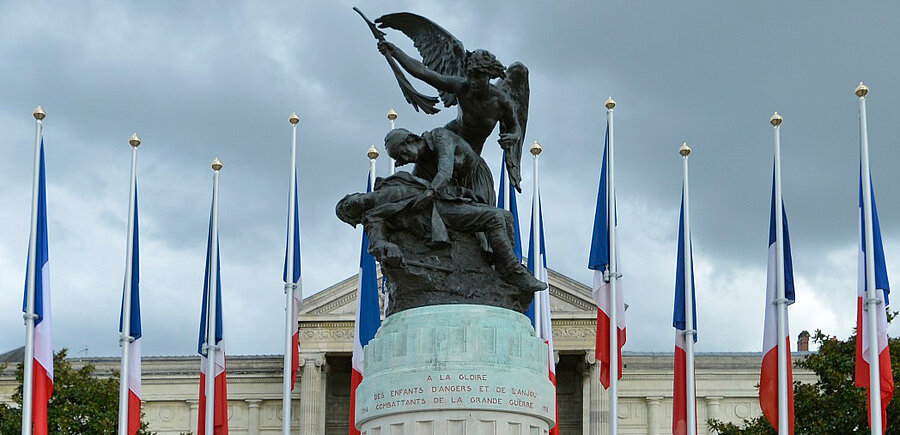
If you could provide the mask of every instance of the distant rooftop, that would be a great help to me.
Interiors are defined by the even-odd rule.
[[[0,364],[5,363],[12,363],[23,362],[25,353],[24,350],[24,346],[5,353],[0,354]]]

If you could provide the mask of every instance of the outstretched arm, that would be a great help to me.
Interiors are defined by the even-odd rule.
[[[413,76],[427,83],[440,91],[455,93],[460,92],[465,82],[463,78],[442,75],[430,69],[421,62],[407,55],[393,44],[385,41],[380,41],[378,45],[379,52],[391,54],[403,68]]]

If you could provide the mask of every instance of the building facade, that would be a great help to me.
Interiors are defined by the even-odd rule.
[[[301,365],[298,385],[293,394],[292,426],[297,434],[347,435],[350,401],[350,365],[355,314],[357,277],[353,276],[305,299],[300,318]],[[550,270],[551,309],[557,365],[557,394],[561,434],[606,434],[608,424],[608,396],[599,381],[600,371],[594,357],[596,334],[596,310],[589,287]],[[705,353],[696,356],[697,408],[700,434],[708,433],[706,419],[736,422],[761,415],[757,395],[761,354],[757,353]],[[282,356],[228,356],[229,430],[234,435],[273,435],[281,433],[282,417],[281,392]],[[671,434],[673,357],[671,353],[624,353],[624,376],[620,383],[619,425],[621,434]],[[143,409],[151,430],[161,435],[175,435],[194,432],[197,426],[199,357],[144,357],[143,362]],[[118,358],[73,359],[76,365],[89,363],[97,366],[98,375],[107,375],[118,368]],[[0,401],[8,401],[16,386],[13,376],[14,367],[7,367],[0,375]],[[795,370],[795,380],[813,382],[814,374]]]

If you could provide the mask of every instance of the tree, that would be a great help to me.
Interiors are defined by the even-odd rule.
[[[76,370],[66,358],[67,351],[64,349],[54,355],[54,389],[48,408],[49,433],[56,435],[108,434],[112,435],[117,432],[118,418],[118,375],[114,372],[112,377],[99,377],[95,375],[95,366],[87,364]],[[19,364],[16,373],[16,378],[20,384],[13,397],[16,407],[0,404],[0,433],[5,434],[21,433],[21,424],[22,382],[24,375],[23,365]],[[152,435],[147,430],[147,424],[142,421],[138,435]]]
[[[820,346],[818,351],[797,362],[796,367],[813,371],[819,379],[813,384],[794,383],[795,434],[868,434],[867,405],[866,391],[854,385],[856,332],[843,342],[817,330],[812,339]],[[714,420],[709,420],[710,429],[722,435],[776,435],[775,431],[763,416],[744,421],[741,426]],[[887,409],[887,420],[884,424],[887,434],[900,434],[900,400],[892,400]],[[889,339],[891,363],[895,385],[900,385],[900,339]]]

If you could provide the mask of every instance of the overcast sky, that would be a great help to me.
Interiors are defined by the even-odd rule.
[[[673,345],[672,310],[681,167],[677,149],[684,140],[691,144],[691,197],[700,351],[759,351],[762,335],[773,142],[769,115],[782,112],[783,187],[793,246],[797,300],[790,310],[792,335],[817,328],[844,338],[854,325],[856,296],[858,125],[854,88],[861,79],[872,88],[868,101],[870,154],[889,271],[900,261],[900,150],[900,83],[896,79],[900,56],[900,4],[831,2],[480,2],[419,2],[343,2],[40,3],[4,2],[0,7],[0,327],[0,352],[23,345],[21,308],[31,200],[34,123],[30,113],[40,103],[47,111],[45,130],[54,347],[89,355],[118,355],[117,326],[123,279],[131,133],[138,132],[144,141],[138,152],[144,354],[179,355],[195,353],[212,177],[209,162],[218,155],[224,163],[220,185],[220,234],[225,334],[229,354],[277,354],[282,352],[283,298],[281,278],[289,169],[290,112],[299,112],[299,170],[304,296],[357,273],[361,233],[334,218],[334,205],[344,194],[364,189],[368,146],[381,143],[389,125],[384,113],[393,106],[400,114],[397,125],[417,132],[439,126],[456,116],[456,107],[432,116],[414,112],[404,100],[368,29],[350,7],[357,5],[371,17],[404,10],[427,16],[454,34],[468,49],[489,48],[505,65],[519,60],[530,68],[531,104],[526,142],[542,142],[541,178],[549,267],[588,284],[587,262],[603,142],[606,96],[616,97],[616,162],[621,252],[628,309],[628,351],[669,351]],[[530,156],[525,155],[520,219],[529,220],[532,178]],[[498,177],[500,158],[495,132],[482,153]],[[414,54],[404,35],[390,30],[388,38]],[[381,158],[378,175],[387,175],[387,160]],[[414,83],[421,92],[435,94],[424,83]]]

